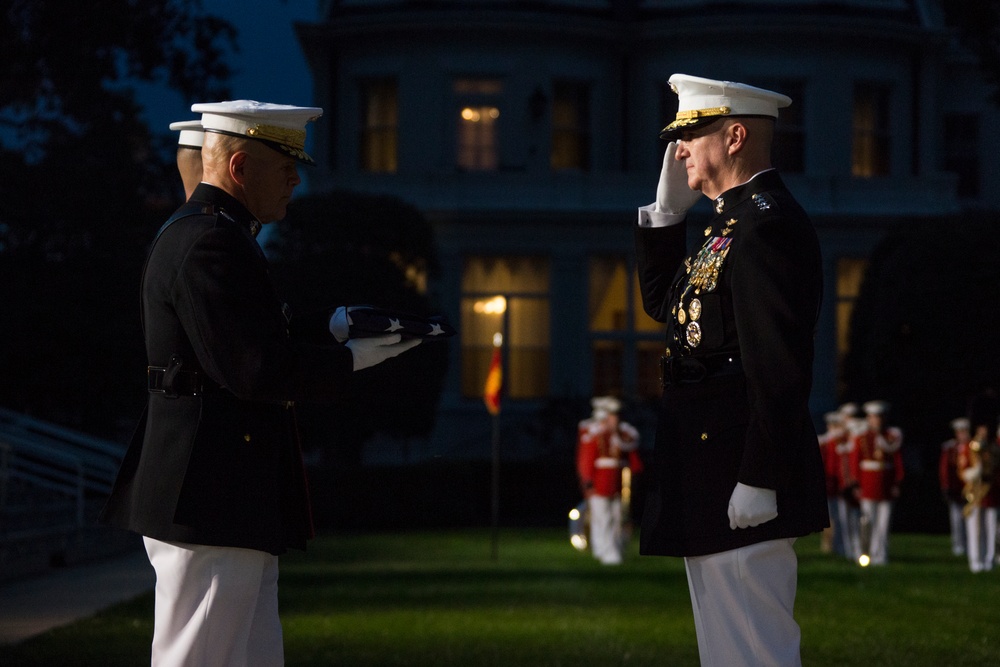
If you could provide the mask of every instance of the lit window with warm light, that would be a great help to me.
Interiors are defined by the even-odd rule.
[[[501,117],[500,96],[502,92],[502,84],[496,79],[458,79],[454,84],[457,108],[456,153],[456,165],[461,169],[468,171],[489,171],[499,168],[498,133]]]
[[[470,256],[465,259],[462,274],[462,287],[460,337],[461,349],[461,383],[463,396],[473,398],[481,396],[497,334],[502,334],[505,396],[515,399],[542,398],[549,392],[550,334],[550,262],[545,258],[526,256]]]

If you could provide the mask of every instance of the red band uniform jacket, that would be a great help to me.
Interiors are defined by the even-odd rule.
[[[866,500],[881,501],[893,500],[898,496],[899,488],[904,476],[904,469],[901,451],[902,433],[898,428],[890,427],[880,432],[869,430],[855,437],[854,446],[851,452],[851,466],[854,477],[858,482],[859,497]]]
[[[770,170],[722,194],[714,201],[716,214],[705,231],[706,243],[685,261],[687,222],[667,227],[636,227],[637,262],[644,309],[655,320],[667,323],[667,363],[693,358],[706,366],[705,378],[697,382],[675,381],[663,389],[652,464],[647,468],[647,497],[641,525],[640,553],[654,555],[695,556],[725,551],[766,540],[795,537],[821,530],[829,524],[822,460],[808,406],[812,379],[813,337],[822,296],[822,271],[818,239],[806,214],[788,192],[776,171]],[[734,530],[729,527],[728,502],[736,483],[776,490],[778,518],[755,527]]]
[[[306,482],[295,423],[294,401],[305,399],[332,400],[347,395],[352,371],[352,354],[326,332],[330,345],[305,344],[292,337],[285,306],[275,292],[265,258],[251,229],[260,225],[238,201],[220,189],[202,183],[187,204],[203,210],[172,221],[163,228],[151,248],[142,279],[142,313],[149,366],[167,368],[173,358],[183,372],[193,371],[203,378],[205,390],[197,395],[149,393],[147,410],[127,452],[101,520],[164,541],[248,548],[279,554],[290,548],[303,548],[313,532]],[[315,328],[327,327],[326,319],[316,320]]]
[[[588,419],[581,422],[578,428],[577,471],[582,491],[586,496],[589,492],[602,497],[612,498],[620,495],[623,487],[622,472],[623,467],[629,467],[633,474],[642,474],[642,462],[637,449],[639,434],[636,428],[626,422],[620,422],[616,431],[597,420]]]

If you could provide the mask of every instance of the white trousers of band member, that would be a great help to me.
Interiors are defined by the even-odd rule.
[[[197,545],[160,541],[145,537],[144,542],[149,559],[156,573],[154,627],[151,663],[153,667],[276,667],[284,664],[282,631],[279,618],[277,593],[278,557],[265,552],[248,549]]]
[[[609,565],[619,564],[623,562],[622,517],[621,497],[608,497],[592,494],[588,499],[588,505],[590,513],[590,534],[592,553],[601,563]]]
[[[862,518],[867,518],[869,528],[867,545],[862,545],[862,549],[867,548],[867,554],[872,565],[886,565],[888,560],[889,531],[893,502],[888,500],[874,500],[861,498],[860,502]]]
[[[996,549],[997,525],[998,513],[997,508],[988,508],[974,507],[966,519],[966,529],[968,542],[967,551],[970,569],[973,573],[993,570]]]
[[[701,667],[800,667],[800,629],[793,616],[793,611],[797,582],[797,558],[793,548],[794,539],[779,539],[710,555],[684,558],[694,616]]]
[[[845,556],[852,560],[857,560],[861,555],[860,530],[860,511],[857,506],[850,503],[845,498],[839,498],[837,505],[837,511],[839,515],[839,520],[844,529],[844,538]]]
[[[966,554],[966,547],[967,543],[965,518],[963,514],[964,503],[949,501],[948,505],[952,553],[957,556]]]

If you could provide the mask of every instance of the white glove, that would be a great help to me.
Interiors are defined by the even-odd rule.
[[[348,309],[342,305],[336,309],[329,322],[329,330],[339,343],[343,343],[349,339],[349,327],[352,322],[348,314]]]
[[[388,359],[396,356],[416,346],[421,342],[421,338],[414,338],[403,341],[401,334],[389,334],[389,335],[349,339],[345,345],[351,350],[353,357],[353,370],[356,371],[376,365]]]
[[[677,142],[670,142],[666,149],[659,182],[657,188],[656,200],[654,212],[682,215],[697,202],[702,195],[688,186],[686,160],[675,160]]]
[[[778,516],[775,490],[745,485],[741,483],[737,483],[729,501],[728,512],[731,529],[753,527],[774,519]]]
[[[980,482],[982,475],[982,464],[976,464],[961,471],[960,475],[963,481],[967,483],[971,483]]]

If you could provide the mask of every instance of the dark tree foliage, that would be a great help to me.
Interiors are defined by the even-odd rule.
[[[996,214],[978,214],[959,219],[938,219],[903,228],[887,237],[872,255],[851,323],[850,353],[845,360],[846,400],[862,401],[877,398],[888,400],[892,406],[891,420],[902,427],[909,446],[922,452],[924,468],[936,465],[938,447],[950,434],[949,421],[966,413],[970,397],[1000,378],[1000,271],[1000,245],[996,238],[1000,229]]]
[[[144,400],[144,356],[138,306],[139,277],[148,242],[183,196],[173,159],[172,138],[151,136],[128,84],[138,80],[165,82],[189,98],[224,98],[228,70],[222,58],[233,46],[234,29],[222,20],[203,15],[200,0],[97,0],[93,2],[64,2],[60,0],[8,0],[0,5],[0,47],[4,56],[0,76],[0,184],[0,297],[5,315],[0,326],[0,405],[106,437],[124,439]]]
[[[62,0],[6,0],[0,25],[0,42],[3,46],[4,66],[0,72],[0,90],[5,91],[0,107],[0,130],[13,137],[31,159],[45,154],[51,142],[64,142],[112,128],[136,131],[140,128],[130,85],[137,81],[162,81],[188,98],[222,99],[231,71],[223,59],[227,52],[235,49],[235,29],[225,20],[204,14],[200,0],[93,0],[89,2],[66,2]],[[131,132],[104,137],[132,138]]]
[[[295,314],[308,314],[340,305],[372,305],[420,315],[438,314],[417,277],[433,277],[438,270],[432,230],[425,218],[413,207],[393,197],[334,192],[301,197],[291,203],[286,220],[278,224],[274,241],[268,245],[275,279]],[[354,375],[356,393],[352,401],[330,405],[302,405],[300,412],[305,447],[322,451],[327,461],[356,465],[363,445],[376,431],[404,437],[426,436],[434,426],[434,418],[447,367],[448,342],[436,341],[422,344],[411,352]]]

